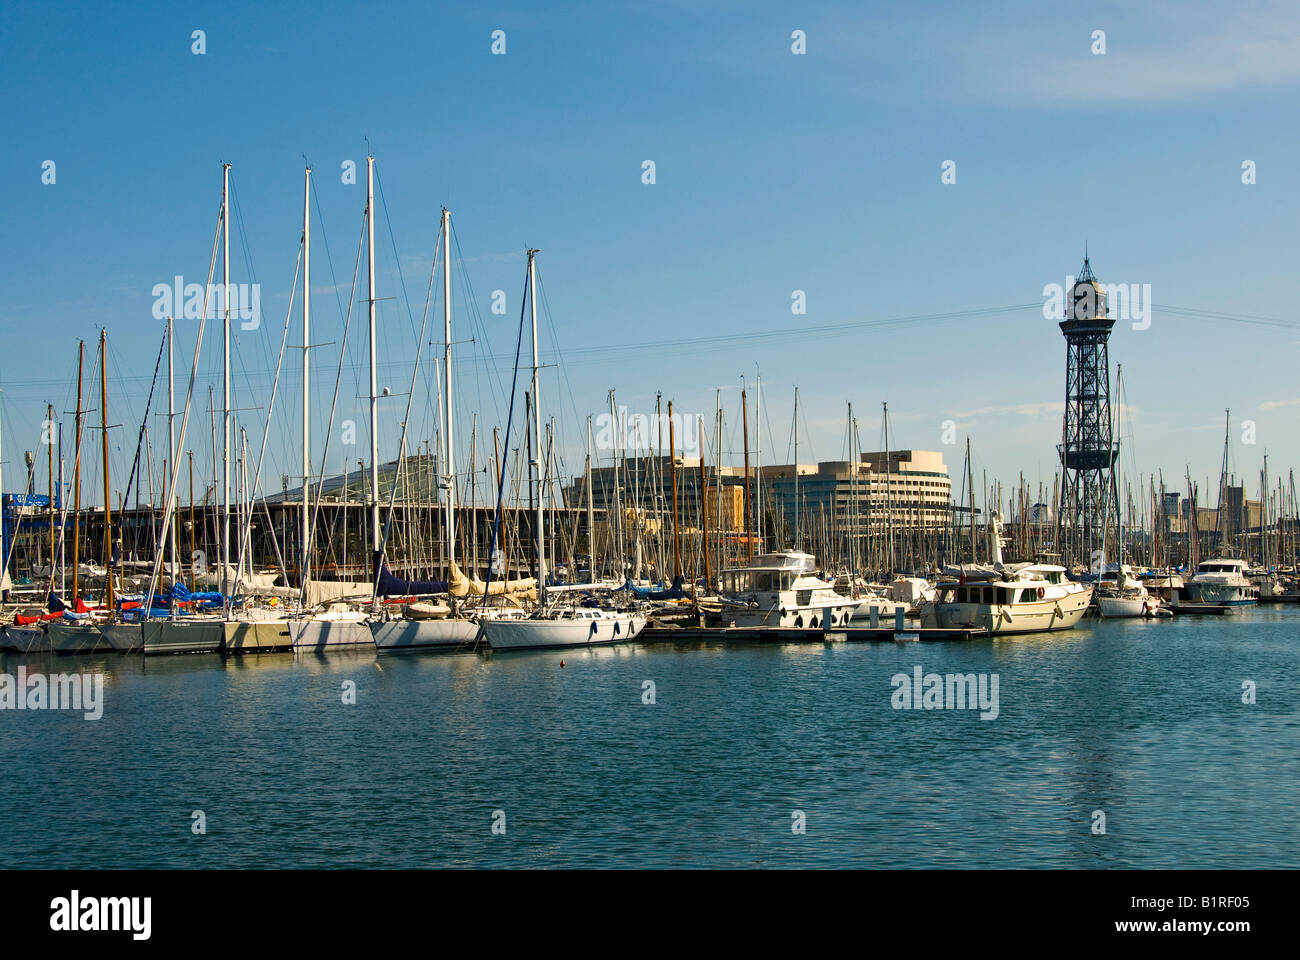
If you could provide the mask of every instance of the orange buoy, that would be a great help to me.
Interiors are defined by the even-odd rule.
[[[566,666],[566,664],[564,660],[561,661],[561,666],[562,668]]]

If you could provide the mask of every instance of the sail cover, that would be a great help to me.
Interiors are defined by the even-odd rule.
[[[659,600],[680,599],[684,597],[683,579],[680,575],[675,577],[670,588],[666,589],[641,588],[634,585],[630,579],[626,582],[625,587],[640,599]]]
[[[379,573],[377,579],[377,594],[381,596],[407,596],[448,593],[448,583],[444,581],[429,581],[407,580],[395,577],[380,558],[376,557]]]

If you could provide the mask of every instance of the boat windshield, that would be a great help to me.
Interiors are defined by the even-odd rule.
[[[728,592],[737,593],[764,592],[775,592],[792,589],[795,577],[795,572],[761,569],[748,569],[744,570],[726,571],[721,575],[723,589]]]

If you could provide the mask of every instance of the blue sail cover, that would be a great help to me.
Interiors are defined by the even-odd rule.
[[[190,592],[183,583],[177,582],[172,587],[170,591],[155,598],[155,606],[160,598],[166,603],[169,599],[178,602],[194,602],[201,608],[214,608],[223,606],[225,598],[220,591]]]
[[[377,594],[381,596],[397,596],[426,595],[447,593],[450,587],[446,581],[426,581],[406,580],[398,578],[391,573],[380,557],[376,556],[376,566],[379,571],[377,581]]]
[[[643,588],[635,586],[629,579],[624,586],[635,596],[641,599],[658,600],[681,599],[685,597],[685,592],[683,586],[683,579],[680,575],[674,578],[671,588],[656,590],[652,588]]]

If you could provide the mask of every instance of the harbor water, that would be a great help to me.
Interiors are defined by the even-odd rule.
[[[209,868],[324,867],[1121,868],[1272,868],[1300,866],[1300,836],[1295,817],[1300,781],[1300,609],[1263,607],[1228,616],[1149,621],[1085,621],[1073,631],[954,642],[757,644],[640,643],[581,651],[481,655],[351,651],[305,654],[56,657],[3,655],[0,673],[103,672],[102,719],[67,710],[0,710],[0,765],[5,781],[0,867]],[[922,673],[997,676],[997,716],[983,720],[979,709],[900,709],[892,677]]]

